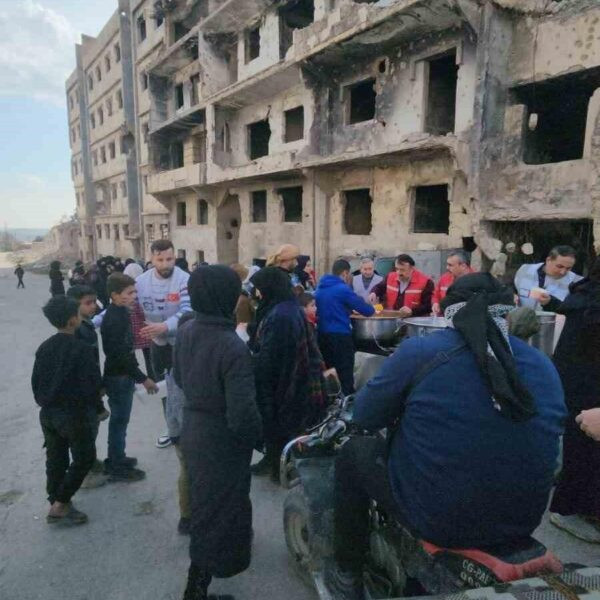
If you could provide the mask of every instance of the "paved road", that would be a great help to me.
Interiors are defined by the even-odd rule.
[[[178,515],[175,491],[178,463],[172,448],[160,450],[154,447],[155,436],[165,427],[159,401],[135,402],[128,438],[128,453],[139,458],[140,466],[147,471],[147,480],[132,484],[112,484],[96,490],[80,490],[74,502],[91,517],[88,526],[69,530],[49,528],[45,522],[44,471],[43,452],[36,407],[31,396],[29,381],[34,352],[40,342],[53,332],[39,310],[48,296],[48,280],[42,276],[26,275],[26,290],[16,290],[12,270],[0,271],[0,600],[179,600],[182,596],[188,564],[187,539],[176,534]],[[281,523],[284,492],[261,478],[253,481],[255,545],[252,566],[247,572],[233,579],[216,581],[214,591],[234,593],[239,600],[259,599],[312,600],[317,597],[289,571]],[[101,456],[105,456],[106,428],[103,424],[98,445]]]
[[[158,401],[135,404],[128,440],[128,451],[139,458],[148,475],[145,481],[133,484],[114,484],[96,490],[80,491],[76,499],[77,505],[91,516],[89,525],[72,530],[51,529],[44,522],[45,513],[43,453],[36,408],[31,397],[29,380],[34,350],[52,331],[39,310],[48,295],[48,280],[40,276],[26,275],[27,290],[16,291],[12,271],[0,270],[0,600],[180,600],[187,567],[187,540],[176,534],[177,514],[175,488],[178,464],[172,449],[158,450],[153,445],[155,437],[164,427]],[[259,599],[313,600],[316,594],[301,584],[289,570],[281,526],[283,492],[263,479],[253,481],[255,545],[252,567],[240,577],[215,583],[215,591],[234,593],[239,600]],[[600,565],[600,547],[578,542],[545,523],[538,534],[564,561]],[[99,442],[100,453],[104,454],[107,428],[103,425]]]

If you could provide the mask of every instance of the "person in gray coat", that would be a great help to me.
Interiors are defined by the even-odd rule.
[[[360,273],[353,277],[352,285],[354,292],[360,296],[365,302],[369,303],[369,296],[375,286],[381,282],[383,278],[375,272],[374,261],[368,257],[363,257],[360,262]]]
[[[188,283],[192,309],[197,313],[195,318],[182,325],[177,333],[173,374],[175,381],[185,394],[183,428],[181,434],[181,447],[188,473],[190,487],[191,517],[190,566],[184,600],[206,600],[212,577],[224,578],[233,576],[248,568],[251,556],[252,524],[252,508],[250,498],[250,465],[253,449],[262,439],[262,423],[255,399],[254,375],[249,350],[235,332],[234,310],[241,291],[241,280],[229,266],[201,266],[191,276]]]

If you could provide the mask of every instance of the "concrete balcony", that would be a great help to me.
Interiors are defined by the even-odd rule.
[[[212,6],[208,16],[200,23],[200,30],[206,33],[221,33],[230,31],[235,32],[239,31],[244,28],[247,23],[260,16],[269,7],[275,3],[275,0],[222,0],[219,2],[213,1]]]
[[[157,196],[175,193],[180,190],[199,187],[206,185],[206,163],[196,163],[179,168],[151,174],[148,179],[148,193]]]

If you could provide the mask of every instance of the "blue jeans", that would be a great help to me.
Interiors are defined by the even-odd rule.
[[[135,384],[134,380],[127,376],[106,376],[105,382],[110,410],[110,417],[108,427],[108,456],[109,462],[116,462],[125,457],[126,434],[132,408],[133,395],[135,388]]]

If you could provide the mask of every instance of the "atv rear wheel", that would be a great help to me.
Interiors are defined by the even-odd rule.
[[[307,585],[314,585],[312,577],[313,561],[311,550],[310,515],[308,505],[302,486],[298,485],[289,491],[284,502],[283,521],[286,544],[288,549],[290,561],[294,570]]]

